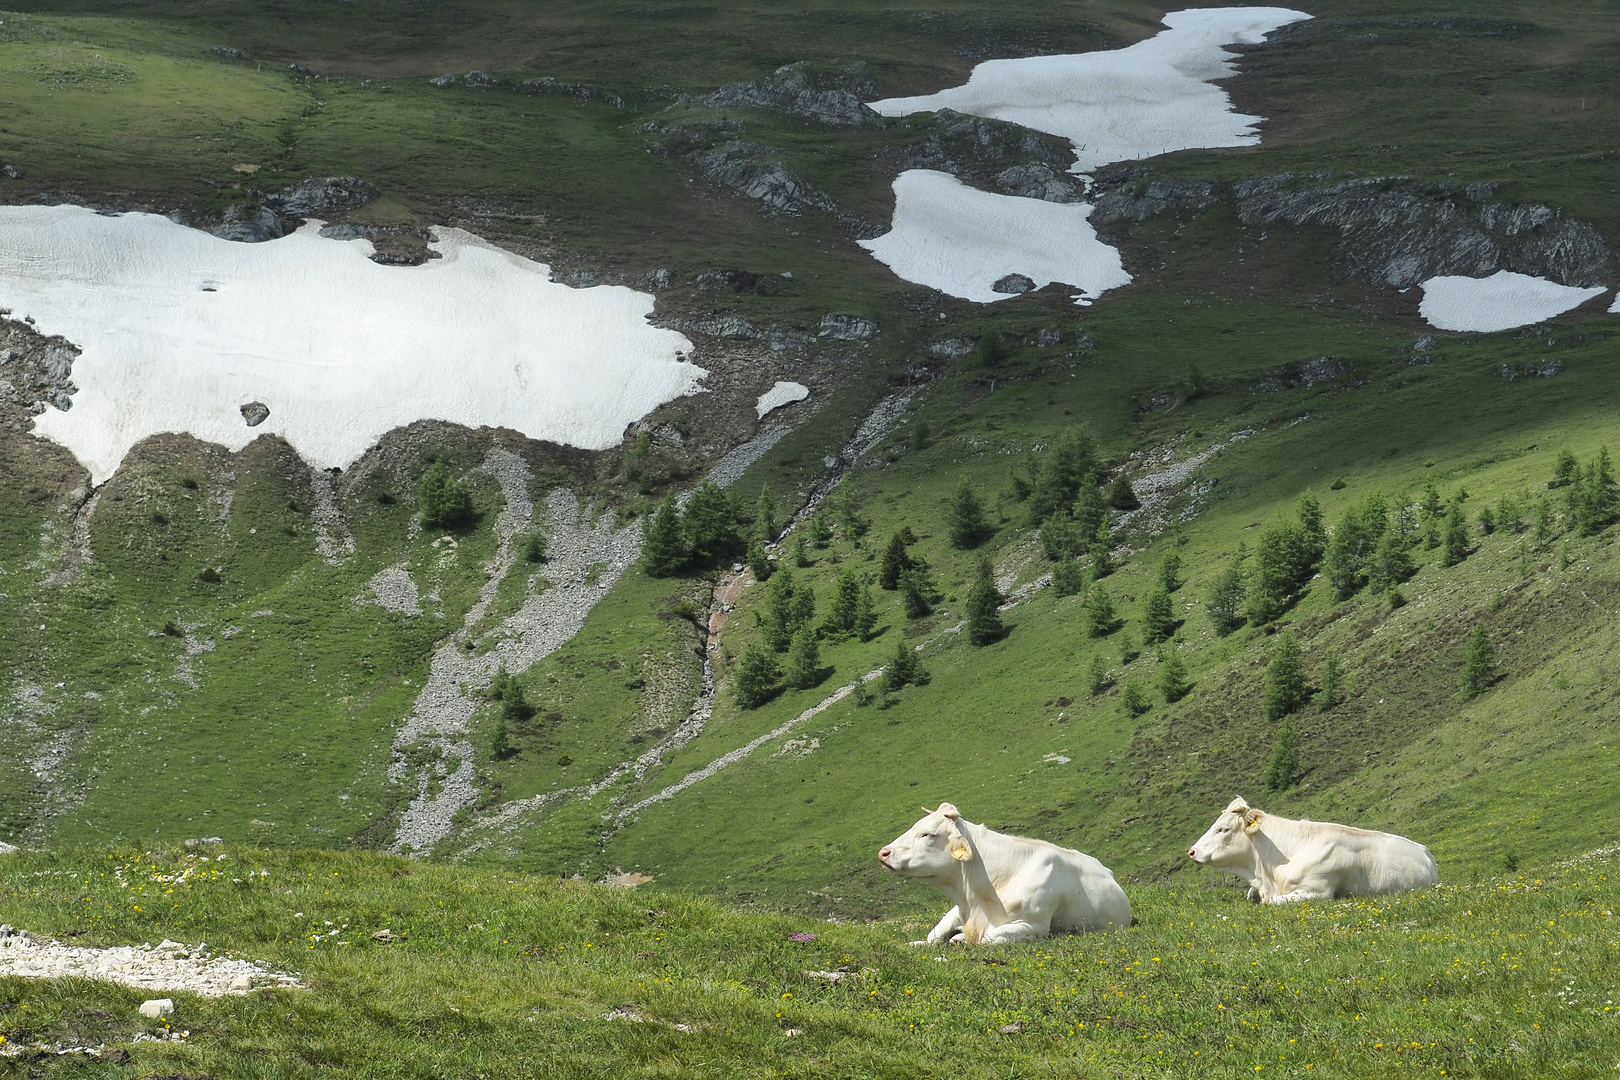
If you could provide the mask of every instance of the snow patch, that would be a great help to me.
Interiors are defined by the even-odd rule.
[[[575,290],[551,281],[549,267],[502,250],[463,230],[439,227],[434,259],[419,267],[386,267],[371,261],[369,240],[324,240],[314,219],[293,235],[261,244],[232,243],[150,213],[104,216],[83,207],[0,206],[0,306],[34,318],[41,334],[63,336],[84,350],[71,374],[80,388],[69,411],[48,410],[36,420],[36,431],[73,451],[99,484],[114,472],[131,446],[153,433],[180,431],[236,451],[261,434],[280,434],[317,468],[346,467],[388,430],[423,419],[502,427],[591,450],[618,444],[626,426],[664,402],[697,391],[707,371],[683,360],[693,344],[680,333],[648,325],[654,297],[617,285]],[[241,408],[256,402],[268,406],[268,418],[250,428]]]
[[[1235,75],[1227,44],[1257,44],[1274,29],[1312,17],[1304,12],[1274,7],[1238,7],[1178,11],[1163,16],[1166,31],[1122,50],[987,61],[976,66],[966,84],[929,95],[879,100],[869,106],[888,117],[945,109],[1007,121],[1071,140],[1078,158],[1071,171],[1084,175],[1113,162],[1150,157],[1185,149],[1241,146],[1258,144],[1261,117],[1234,113],[1227,92],[1213,83]]]
[[[806,386],[795,382],[779,382],[775,383],[771,389],[759,396],[756,406],[757,417],[761,419],[776,408],[808,398],[810,391]]]
[[[1083,203],[1061,204],[978,191],[947,174],[931,170],[907,170],[893,182],[896,204],[891,231],[877,238],[858,242],[903,279],[934,288],[950,295],[986,304],[1019,295],[995,290],[995,284],[1013,273],[1031,278],[1036,290],[1056,281],[1078,288],[1085,298],[1131,283],[1132,276],[1124,270],[1119,252],[1099,240],[1088,219],[1094,207]]]
[[[1424,319],[1437,328],[1455,331],[1491,332],[1533,324],[1566,312],[1607,291],[1605,287],[1584,288],[1561,285],[1545,279],[1503,270],[1485,279],[1447,275],[1430,278],[1420,284],[1424,294],[1418,310]],[[1620,309],[1618,298],[1611,312]]]

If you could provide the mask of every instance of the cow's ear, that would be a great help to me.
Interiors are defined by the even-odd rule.
[[[959,832],[953,832],[948,843],[948,851],[956,860],[964,862],[972,860],[973,856],[972,850],[965,837]]]
[[[1245,832],[1254,833],[1259,829],[1264,816],[1260,810],[1249,808],[1244,815]]]
[[[946,802],[940,804],[937,812],[952,820],[956,820],[960,817],[959,812],[953,804]]]

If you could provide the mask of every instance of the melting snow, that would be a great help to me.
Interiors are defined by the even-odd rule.
[[[1166,31],[1122,50],[990,61],[977,65],[966,84],[924,96],[884,99],[870,106],[888,117],[945,109],[1003,120],[1071,140],[1077,157],[1071,171],[1084,174],[1113,162],[1148,157],[1185,149],[1251,145],[1260,141],[1255,126],[1263,118],[1233,112],[1228,94],[1213,82],[1233,76],[1233,56],[1223,45],[1258,43],[1274,29],[1312,16],[1286,8],[1248,7],[1175,11],[1162,18]],[[902,278],[975,302],[993,302],[1017,293],[996,293],[990,286],[1009,273],[1033,278],[1037,288],[1056,280],[1080,288],[1075,301],[1084,306],[1105,290],[1130,283],[1117,251],[1099,241],[1087,220],[1090,204],[1060,204],[981,193],[939,173],[913,169],[895,180],[896,208],[891,233],[861,244]]]
[[[1148,157],[1184,149],[1253,145],[1260,140],[1254,126],[1264,118],[1232,112],[1229,95],[1213,82],[1233,76],[1233,56],[1222,45],[1259,43],[1271,30],[1312,17],[1301,11],[1272,7],[1238,7],[1179,11],[1163,16],[1164,32],[1122,50],[989,61],[977,65],[966,84],[926,96],[886,99],[870,103],[872,109],[888,117],[944,109],[999,119],[1069,139],[1076,148],[1075,172],[1088,173],[1112,162]]]
[[[260,434],[280,434],[317,467],[346,466],[393,428],[422,419],[513,428],[531,436],[596,450],[619,443],[626,425],[667,400],[697,391],[706,371],[682,360],[692,344],[682,335],[647,324],[654,298],[621,286],[576,290],[549,281],[549,267],[503,251],[462,230],[440,228],[436,259],[416,268],[386,267],[369,261],[370,242],[322,239],[316,221],[282,239],[260,244],[232,243],[147,213],[105,217],[83,207],[0,207],[0,306],[35,318],[40,333],[62,335],[84,350],[71,373],[79,388],[69,412],[47,411],[36,420],[37,432],[71,449],[101,483],[115,470],[131,445],[156,432],[182,432],[238,450]],[[269,406],[268,419],[250,429],[241,407],[256,401]]]
[[[1017,294],[995,292],[994,283],[1014,273],[1029,276],[1037,289],[1057,280],[1076,287],[1090,297],[1131,282],[1117,250],[1099,241],[1088,219],[1093,207],[1088,204],[1063,204],[982,192],[947,174],[929,170],[908,170],[894,181],[896,203],[891,232],[859,243],[903,279],[935,288],[954,296],[983,303],[1008,299]]]
[[[756,406],[757,415],[761,419],[770,412],[779,407],[808,398],[810,391],[806,386],[795,382],[776,382],[771,389],[759,396]]]
[[[1566,312],[1607,290],[1603,287],[1584,288],[1561,285],[1545,279],[1503,270],[1489,277],[1437,276],[1421,283],[1424,295],[1419,307],[1421,315],[1432,325],[1441,329],[1456,331],[1491,332],[1532,324]]]

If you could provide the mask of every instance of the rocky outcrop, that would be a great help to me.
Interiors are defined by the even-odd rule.
[[[805,62],[780,67],[764,80],[726,84],[703,101],[711,107],[745,107],[797,117],[836,127],[882,127],[885,121],[864,104],[860,98],[874,96],[877,91],[876,83],[863,63],[835,72],[817,70]]]
[[[219,223],[207,230],[213,235],[233,242],[258,243],[278,239],[286,234],[286,225],[278,214],[267,206],[255,206],[237,203],[228,207]]]
[[[1284,175],[1240,182],[1233,186],[1240,220],[1248,226],[1313,225],[1337,228],[1343,237],[1335,270],[1343,277],[1361,277],[1396,288],[1408,288],[1436,275],[1488,276],[1502,269],[1542,277],[1568,286],[1606,285],[1614,273],[1614,256],[1605,239],[1594,229],[1547,205],[1477,201],[1495,192],[1490,185],[1434,186],[1403,179],[1370,178],[1325,185],[1299,186],[1295,177]]]
[[[625,102],[617,95],[606,93],[596,88],[583,84],[564,83],[549,77],[522,81],[515,87],[518,92],[533,94],[543,94],[569,96],[581,101],[587,101],[599,99],[610,106],[621,110],[625,108]]]
[[[27,322],[6,317],[7,312],[0,308],[0,431],[23,432],[32,429],[32,418],[50,406],[65,411],[70,408],[77,388],[71,379],[72,366],[82,350],[62,337],[41,335]]]
[[[877,335],[879,328],[877,321],[863,316],[844,314],[830,314],[823,317],[819,325],[818,336],[823,339],[837,341],[869,341]]]
[[[898,169],[929,169],[946,172],[983,190],[1053,202],[1075,202],[1083,198],[1083,187],[1067,170],[1073,159],[1072,152],[1045,137],[1018,125],[943,109],[930,121],[910,121],[918,125],[937,124],[922,140],[885,154]]]
[[[1210,180],[1172,179],[1151,180],[1144,183],[1122,186],[1108,192],[1097,199],[1091,220],[1100,226],[1122,221],[1140,223],[1166,210],[1174,208],[1200,213],[1225,197],[1218,184]]]
[[[262,402],[255,401],[240,406],[240,411],[247,426],[255,427],[264,422],[270,415],[270,409]]]
[[[319,216],[357,208],[377,198],[381,193],[375,186],[359,178],[351,176],[310,177],[276,192],[262,194],[260,200],[262,205],[284,215],[300,217]]]
[[[759,203],[761,210],[767,213],[797,215],[808,209],[836,212],[837,206],[830,197],[811,186],[800,174],[785,164],[775,149],[758,141],[730,140],[711,150],[695,155],[692,160],[697,169],[710,181]]]

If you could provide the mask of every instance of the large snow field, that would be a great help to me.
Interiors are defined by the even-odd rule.
[[[891,231],[874,239],[858,242],[903,279],[932,287],[953,296],[984,303],[1009,299],[1016,294],[994,292],[993,284],[1011,274],[1028,276],[1038,289],[1054,281],[1076,286],[1087,299],[1133,280],[1124,269],[1119,252],[1099,240],[1088,219],[1094,207],[1083,203],[1062,204],[989,193],[967,186],[948,174],[930,170],[907,170],[893,182],[896,202]]]
[[[1257,44],[1274,29],[1312,17],[1304,12],[1274,7],[1237,7],[1177,11],[1163,16],[1164,32],[1121,50],[989,61],[976,65],[966,84],[929,95],[879,100],[869,106],[882,115],[895,116],[945,109],[1007,121],[1071,140],[1077,153],[1073,172],[1087,174],[1112,162],[1144,158],[1185,149],[1253,145],[1260,140],[1254,126],[1264,118],[1234,113],[1228,94],[1213,81],[1232,77],[1234,55],[1223,48],[1227,44]]]
[[[0,206],[0,306],[34,318],[40,333],[64,336],[83,350],[71,373],[79,389],[68,412],[48,410],[36,420],[36,431],[70,449],[101,483],[113,473],[131,446],[154,433],[181,432],[237,450],[265,432],[283,435],[312,465],[346,467],[392,428],[423,419],[512,428],[532,437],[595,450],[618,444],[627,425],[668,400],[697,391],[707,371],[683,360],[692,345],[682,334],[649,326],[653,297],[624,287],[569,288],[549,280],[549,267],[496,248],[464,230],[440,228],[436,258],[419,267],[387,267],[372,262],[370,242],[321,239],[315,222],[278,241],[236,244],[146,213],[105,216],[74,206]],[[250,428],[240,408],[255,401],[269,407],[268,419]]]
[[[1503,270],[1489,277],[1439,276],[1428,279],[1421,284],[1424,294],[1418,310],[1424,319],[1437,328],[1455,331],[1492,332],[1533,324],[1571,310],[1607,290],[1603,287],[1584,288],[1561,285],[1545,279]]]

